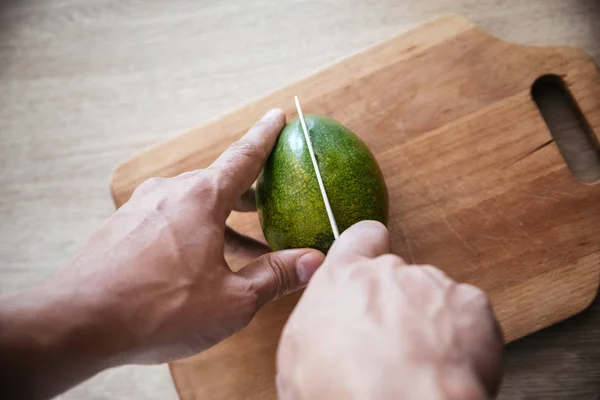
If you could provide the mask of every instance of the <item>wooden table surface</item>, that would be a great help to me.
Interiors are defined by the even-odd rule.
[[[600,63],[600,3],[596,0],[436,0],[402,1],[392,0],[300,1],[274,2],[266,0],[227,1],[137,0],[1,0],[0,13],[0,292],[38,283],[66,262],[113,210],[107,181],[113,167],[133,152],[225,112],[375,42],[389,37],[440,13],[459,12],[501,38],[531,44],[566,44],[584,48]],[[600,391],[600,301],[596,301],[587,312],[508,346],[502,399],[598,399]],[[107,371],[60,397],[66,399],[110,399],[117,398],[176,399],[166,366],[146,367],[134,366]]]

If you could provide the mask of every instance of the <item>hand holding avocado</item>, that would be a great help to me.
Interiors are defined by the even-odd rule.
[[[281,110],[272,110],[206,169],[188,172],[173,178],[154,178],[141,185],[129,200],[97,232],[78,255],[53,278],[34,288],[0,297],[0,390],[7,398],[49,398],[107,368],[129,363],[160,363],[192,355],[206,349],[244,328],[263,304],[305,286],[322,263],[332,241],[325,214],[310,181],[294,121],[283,130],[286,118]],[[432,372],[438,373],[439,390],[464,399],[451,379],[466,383],[474,396],[493,390],[498,383],[501,342],[486,296],[475,288],[456,284],[432,267],[406,267],[398,257],[390,255],[387,228],[376,222],[354,223],[366,219],[386,222],[388,202],[385,184],[375,160],[360,139],[331,119],[310,115],[309,120],[324,178],[342,235],[330,250],[323,268],[316,275],[284,331],[278,358],[280,395],[282,399],[399,398],[405,393],[427,393]],[[256,195],[266,239],[278,252],[225,226],[231,211],[255,211],[254,194],[250,188],[263,168]],[[223,253],[234,253],[252,260],[236,274],[227,267]]]
[[[0,298],[0,383],[0,392],[7,398],[44,398],[52,396],[106,368],[129,363],[161,363],[196,354],[225,339],[246,326],[260,307],[271,300],[304,286],[323,260],[324,255],[316,249],[293,249],[272,253],[267,246],[226,227],[226,219],[233,210],[250,211],[255,209],[253,193],[248,192],[270,153],[285,122],[282,110],[272,110],[253,126],[243,138],[231,146],[207,169],[188,172],[172,178],[154,178],[139,186],[130,199],[99,230],[76,257],[53,278],[39,287]],[[240,273],[232,273],[223,257],[225,252],[238,254],[252,260]]]

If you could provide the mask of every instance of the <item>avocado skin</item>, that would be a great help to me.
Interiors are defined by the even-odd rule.
[[[259,218],[264,235],[270,246],[275,250],[294,248],[312,248],[327,252],[333,243],[334,238],[299,119],[295,119],[285,126],[257,181],[256,190],[256,201]],[[361,139],[334,119],[314,114],[304,116],[324,184],[340,233],[361,220],[376,220],[388,225],[388,192],[382,173],[373,155]]]

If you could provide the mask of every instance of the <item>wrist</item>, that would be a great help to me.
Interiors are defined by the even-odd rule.
[[[53,396],[73,385],[92,376],[102,370],[116,364],[116,351],[104,329],[100,329],[94,315],[93,308],[89,301],[82,301],[76,292],[59,289],[60,285],[44,285],[25,292],[6,296],[0,299],[0,351],[3,355],[0,365],[2,392],[15,394],[14,398],[37,398]]]

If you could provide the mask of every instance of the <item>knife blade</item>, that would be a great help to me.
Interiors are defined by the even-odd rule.
[[[307,145],[312,163],[317,179],[325,207],[331,227],[335,241],[339,238],[339,232],[337,224],[328,198],[316,158],[312,144],[300,105],[297,95],[294,98],[299,118]]]

